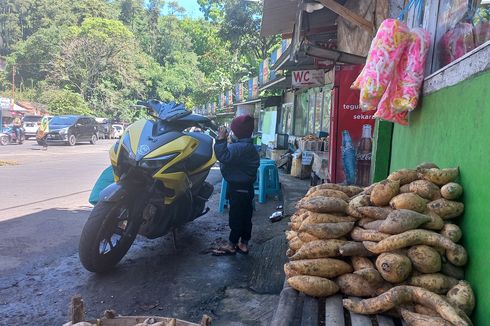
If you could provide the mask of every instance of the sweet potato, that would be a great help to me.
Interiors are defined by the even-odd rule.
[[[338,285],[334,282],[328,279],[314,276],[303,276],[293,276],[287,280],[288,284],[293,288],[308,295],[315,297],[326,297],[334,294],[339,291]]]
[[[375,220],[368,223],[365,223],[363,226],[363,228],[370,230],[375,230],[377,231],[382,223],[385,222],[382,220]]]
[[[375,298],[365,299],[358,302],[348,299],[343,299],[343,306],[347,309],[355,313],[364,314],[376,314],[384,312],[407,303],[418,303],[436,311],[441,317],[456,326],[466,326],[471,325],[471,321],[466,320],[460,316],[456,310],[440,296],[425,289],[412,286],[396,286]]]
[[[434,317],[440,317],[438,313],[435,311],[422,305],[418,304],[417,303],[414,307],[415,312],[421,314]]]
[[[374,254],[367,250],[361,242],[351,241],[349,241],[339,247],[339,254],[345,257],[359,256],[364,257],[373,255]]]
[[[406,209],[415,211],[421,213],[426,210],[426,206],[428,201],[424,199],[416,194],[412,193],[403,193],[405,194],[400,194],[391,199],[390,206],[395,209]]]
[[[425,199],[430,200],[435,200],[441,198],[441,195],[439,187],[431,182],[426,180],[418,180],[411,182],[409,185],[409,191],[414,193]]]
[[[364,219],[360,219],[357,223],[359,226],[363,227],[367,224],[376,220],[368,218],[362,218]]]
[[[458,242],[461,238],[462,236],[462,232],[458,225],[448,223],[444,225],[440,232],[440,234],[450,239],[454,242]]]
[[[468,316],[470,316],[475,306],[475,299],[473,291],[469,283],[465,281],[459,281],[458,284],[453,287],[449,290],[447,294],[447,298],[450,303],[464,311]]]
[[[458,284],[458,280],[454,278],[444,275],[440,273],[435,273],[433,274],[423,274],[418,276],[414,276],[409,279],[408,282],[411,285],[421,287],[431,291],[438,294],[445,294],[453,287]]]
[[[426,210],[423,214],[427,216],[432,220],[420,226],[423,228],[431,230],[440,230],[444,227],[444,222],[441,217],[432,211],[428,210]]]
[[[388,215],[386,219],[381,221],[381,225],[378,227],[378,231],[389,234],[398,234],[410,230],[418,228],[421,225],[430,221],[432,219],[425,215],[416,212],[411,210],[404,209],[400,209],[394,211]]]
[[[370,195],[372,191],[374,188],[378,183],[374,183],[370,185],[364,188],[364,189],[361,193],[361,194]]]
[[[349,274],[344,274],[338,277],[333,281],[339,286],[340,290],[343,294],[348,295],[360,297],[370,297],[374,295],[377,288],[371,284],[365,279],[361,276],[356,274],[351,273]]]
[[[298,235],[296,231],[285,231],[286,239],[289,241],[296,237],[298,236],[296,235]]]
[[[298,260],[289,262],[289,267],[297,272],[301,275],[306,275],[322,277],[327,278],[333,278],[343,274],[350,273],[354,270],[351,265],[339,259],[323,258],[318,259],[312,259]]]
[[[363,216],[357,209],[360,207],[369,206],[370,204],[370,196],[368,195],[357,195],[357,196],[351,199],[346,210],[347,214],[351,216],[353,216],[357,218],[363,218]]]
[[[399,191],[400,195],[402,193],[406,193],[410,192],[410,189],[409,184],[404,184],[406,185],[401,186]]]
[[[436,250],[431,247],[424,245],[418,245],[410,248],[407,254],[416,270],[422,273],[435,273],[441,271],[441,256]]]
[[[409,310],[400,307],[400,312],[403,318],[409,326],[452,326],[452,324],[444,319],[440,317],[436,316],[431,316],[418,313],[409,311]]]
[[[431,162],[426,162],[419,164],[416,168],[416,170],[420,172],[421,171],[433,168],[439,169],[439,167],[435,164]]]
[[[345,213],[347,206],[347,202],[341,199],[333,197],[315,197],[305,201],[300,204],[300,208],[306,209],[313,212],[322,213]]]
[[[291,216],[290,221],[293,223],[300,223],[304,221],[304,220],[307,216],[307,212],[304,212],[300,213],[296,213]]]
[[[345,244],[347,241],[335,239],[329,240],[320,240],[308,242],[303,244],[300,249],[296,251],[294,255],[290,257],[290,260],[310,259],[317,258],[326,258],[335,257],[340,255],[339,249],[341,245]]]
[[[443,219],[447,219],[454,218],[459,216],[463,213],[464,209],[464,204],[459,202],[452,201],[443,198],[427,203],[427,208],[432,211],[438,215]]]
[[[330,189],[320,189],[313,192],[305,198],[322,197],[335,197],[341,199],[345,201],[349,201],[349,196],[348,196],[343,192],[338,190]]]
[[[291,277],[296,276],[302,275],[302,274],[295,270],[291,267],[290,263],[286,263],[285,265],[284,263],[284,272],[287,279]]]
[[[393,235],[377,243],[365,241],[363,243],[367,249],[374,253],[378,254],[399,249],[421,244],[440,247],[447,249],[456,249],[457,245],[450,240],[437,233],[430,231],[417,229],[419,230],[410,230],[397,235]]]
[[[427,169],[422,172],[422,178],[426,180],[430,181],[439,186],[442,186],[457,179],[459,175],[459,168],[451,168],[439,169],[433,168],[431,169]]]
[[[354,227],[350,234],[352,239],[356,241],[372,241],[377,242],[385,239],[390,236],[390,234],[382,233],[378,231],[374,230],[366,230],[362,228],[356,227]]]
[[[463,280],[465,277],[465,272],[463,268],[452,264],[449,262],[443,262],[441,268],[441,272],[446,275],[455,278],[459,280]]]
[[[294,222],[289,222],[288,225],[292,231],[298,231],[302,224],[302,222],[298,221]]]
[[[351,231],[354,226],[355,222],[343,222],[339,223],[330,223],[308,224],[303,224],[300,228],[299,232],[306,232],[320,239],[335,239],[343,236],[347,234]]]
[[[401,186],[408,184],[418,179],[418,173],[416,170],[406,169],[400,169],[402,170],[395,171],[390,174],[387,179],[393,181],[399,181]]]
[[[318,240],[320,239],[306,232],[298,232],[297,237],[304,243]]]
[[[465,248],[460,245],[456,244],[454,249],[447,249],[445,254],[448,260],[448,261],[457,266],[462,266],[466,265],[468,257]]]
[[[353,272],[353,273],[362,277],[371,285],[377,287],[384,283],[384,280],[379,272],[376,268],[366,268],[364,269],[358,270]]]
[[[292,238],[289,242],[289,248],[290,248],[295,251],[299,250],[302,247],[303,243],[299,238],[299,237],[295,236],[297,237]]]
[[[443,198],[450,200],[454,200],[458,198],[462,195],[463,191],[463,190],[462,186],[456,183],[452,182],[441,187],[441,188],[440,192]]]
[[[288,258],[294,255],[295,253],[295,251],[290,248],[288,248],[286,252],[286,255]]]
[[[467,254],[465,250],[462,246],[456,244],[449,239],[440,235],[441,234],[426,230],[410,230],[397,235],[393,235],[377,243],[367,241],[363,241],[363,245],[370,251],[376,254],[391,251],[416,245],[423,244],[436,247],[440,247],[446,249],[446,255],[449,261],[455,265],[462,266],[467,263]]]
[[[412,265],[410,260],[407,256],[394,253],[381,253],[376,260],[376,267],[379,272],[383,278],[387,281],[391,283],[400,283],[407,279],[410,275],[412,271]]]
[[[396,196],[399,192],[400,185],[399,181],[384,180],[377,184],[372,190],[370,197],[370,201],[376,206],[384,206],[388,205],[391,199]]]
[[[364,206],[366,207],[361,207],[357,208],[358,213],[359,212],[365,217],[372,219],[378,220],[382,220],[386,218],[393,210],[392,208],[388,206],[384,207],[368,206]]]
[[[373,263],[369,258],[357,256],[353,256],[352,258],[351,256],[351,263],[355,271],[360,271],[358,270],[366,269],[375,268],[374,264]]]
[[[349,222],[353,222],[356,221],[356,218],[348,216],[342,216],[330,214],[321,213],[309,212],[306,218],[303,222],[303,224],[309,224],[330,223]]]
[[[326,184],[321,184],[314,187],[310,188],[307,194],[308,195],[314,192],[315,191],[325,189],[330,189],[337,190],[343,192],[348,196],[351,197],[356,195],[363,191],[363,188],[358,187],[354,186],[345,186],[336,184],[328,183],[324,183]]]

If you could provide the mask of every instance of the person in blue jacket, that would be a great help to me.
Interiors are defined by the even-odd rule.
[[[231,255],[237,252],[244,254],[248,254],[248,243],[251,237],[253,208],[254,188],[254,184],[260,161],[259,155],[253,143],[251,138],[254,128],[254,119],[248,115],[244,115],[235,118],[231,124],[231,143],[228,145],[228,133],[226,128],[221,127],[214,148],[216,156],[220,163],[220,167],[223,178],[228,182],[228,189],[227,196],[229,200],[229,225],[230,229],[229,242],[227,245],[221,247],[212,253],[216,255]]]

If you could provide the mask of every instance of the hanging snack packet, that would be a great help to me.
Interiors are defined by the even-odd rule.
[[[475,45],[473,33],[473,26],[468,23],[458,23],[454,28],[446,32],[441,38],[439,45],[439,52],[440,58],[442,65],[446,65],[452,62],[467,53],[474,49]]]
[[[360,89],[360,105],[362,110],[375,110],[387,88],[393,76],[393,72],[409,42],[410,37],[410,33],[406,24],[397,19],[386,19],[381,24],[375,37],[372,42],[365,66],[352,86],[353,89]]]
[[[424,79],[425,65],[430,45],[430,33],[426,30],[422,28],[415,28],[410,31],[411,36],[411,40],[409,45],[403,55],[396,69],[398,75],[396,79],[396,85],[393,96],[389,99],[391,107],[394,112],[400,112],[411,111],[415,109],[417,105],[422,84]]]

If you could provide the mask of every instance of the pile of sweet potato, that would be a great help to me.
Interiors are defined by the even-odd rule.
[[[339,291],[348,296],[373,297],[357,302],[345,298],[344,306],[353,312],[367,314],[386,312],[399,314],[410,325],[471,325],[469,317],[475,305],[473,292],[468,282],[464,281],[464,266],[468,259],[466,250],[458,243],[462,236],[461,230],[453,221],[464,212],[464,204],[458,201],[464,189],[456,182],[460,171],[456,168],[440,169],[432,163],[425,163],[412,170],[404,169],[391,173],[387,179],[365,188],[332,184],[324,184],[311,188],[307,194],[298,204],[296,213],[291,217],[290,230],[285,233],[289,243],[288,256],[290,260],[284,267],[285,274],[291,287],[312,296],[329,296]]]

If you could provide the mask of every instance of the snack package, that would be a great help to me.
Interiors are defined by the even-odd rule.
[[[375,110],[384,94],[392,78],[396,66],[409,43],[410,33],[406,24],[396,19],[386,19],[381,24],[372,42],[365,66],[358,77],[350,88],[356,89],[360,89],[360,105],[362,110]]]
[[[457,59],[475,48],[474,36],[473,35],[473,28],[472,24],[462,22],[457,24],[454,28],[446,32],[442,37],[439,43],[439,52],[440,58],[442,65],[446,65]]]
[[[422,28],[415,28],[411,30],[411,39],[410,43],[396,68],[398,78],[395,78],[396,84],[394,92],[390,100],[391,109],[395,112],[400,112],[411,111],[415,109],[417,105],[422,84],[424,79],[425,65],[430,45],[430,33],[426,30]]]
[[[378,110],[375,112],[374,117],[379,119],[397,123],[404,126],[408,126],[408,111],[402,112],[394,112],[390,104],[390,98],[394,95],[396,87],[397,82],[393,82],[389,84],[389,85],[386,91],[383,95],[378,106]]]

